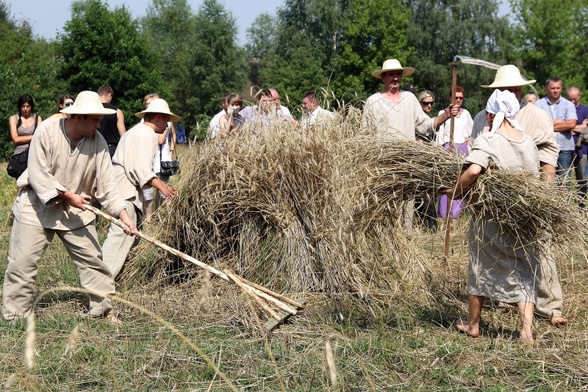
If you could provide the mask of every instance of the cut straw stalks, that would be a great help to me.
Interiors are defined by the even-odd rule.
[[[255,136],[243,132],[237,137],[194,146],[190,153],[184,155],[183,171],[177,182],[178,196],[156,214],[158,237],[184,252],[215,263],[277,292],[317,293],[342,304],[342,296],[367,308],[395,306],[401,301],[425,303],[434,297],[429,289],[431,272],[438,268],[431,251],[420,248],[401,230],[398,221],[402,205],[417,199],[434,200],[439,188],[453,186],[462,170],[463,158],[445,152],[442,148],[364,131],[359,127],[359,116],[350,109],[331,125],[307,131],[284,124],[269,128]],[[572,240],[568,234],[573,225],[577,234],[578,211],[557,188],[531,177],[519,178],[519,174],[491,169],[481,175],[466,197],[466,204],[473,218],[490,216],[506,228],[514,229],[522,242],[537,241],[536,234],[551,231],[555,239]],[[127,264],[121,280],[129,284],[146,284],[176,277],[151,258],[139,252]],[[178,265],[179,274],[190,277],[192,265]]]
[[[209,272],[225,280],[236,284],[247,294],[267,313],[277,321],[283,321],[283,318],[266,303],[269,303],[290,315],[296,315],[299,309],[303,309],[304,305],[287,297],[274,292],[264,287],[244,279],[231,272],[227,269],[223,272],[167,245],[158,240],[147,235],[138,230],[134,235],[149,242],[176,256],[188,261]],[[86,205],[87,209],[116,225],[124,229],[129,229],[123,222],[100,210],[91,205]]]

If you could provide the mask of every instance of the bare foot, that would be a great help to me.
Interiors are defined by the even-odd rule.
[[[470,326],[469,322],[465,322],[461,320],[457,320],[455,324],[456,329],[461,332],[471,337],[477,338],[478,337],[480,333],[479,328],[478,326]]]
[[[520,334],[520,338],[523,342],[529,346],[533,346],[535,343],[534,337],[533,337],[532,333],[526,332],[521,332]]]
[[[567,319],[560,315],[552,315],[550,322],[551,325],[557,327],[561,327],[567,325],[568,321]]]

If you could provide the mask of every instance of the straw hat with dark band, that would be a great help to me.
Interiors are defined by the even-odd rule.
[[[88,115],[106,115],[115,114],[116,110],[105,108],[103,106],[99,96],[95,91],[82,91],[77,96],[73,104],[59,111],[62,113],[73,115],[77,114]]]
[[[397,59],[389,59],[384,62],[381,70],[377,70],[371,73],[374,77],[381,79],[381,75],[386,72],[390,71],[394,71],[403,70],[403,76],[407,76],[414,73],[415,69],[411,67],[402,67],[400,63]]]
[[[180,121],[180,117],[176,115],[171,112],[168,105],[166,101],[160,98],[157,98],[152,101],[146,109],[142,111],[134,114],[140,118],[144,118],[146,113],[153,113],[166,114],[170,116],[170,120],[168,121],[175,122]]]

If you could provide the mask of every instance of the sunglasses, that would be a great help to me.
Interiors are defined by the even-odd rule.
[[[68,107],[73,105],[75,103],[73,102],[65,102],[65,106]]]
[[[455,97],[455,100],[464,100],[464,97]]]
[[[434,103],[434,101],[427,102],[423,101],[419,102],[422,104],[420,105],[427,106],[432,106]]]

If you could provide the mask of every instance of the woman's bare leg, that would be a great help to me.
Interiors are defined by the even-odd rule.
[[[463,322],[459,319],[456,323],[456,327],[459,331],[467,334],[472,337],[478,337],[480,333],[479,326],[483,304],[484,304],[485,297],[468,294],[468,304],[469,318],[468,322]]]
[[[521,318],[521,326],[520,335],[521,339],[530,345],[534,344],[534,340],[532,332],[532,326],[534,314],[534,304],[530,302],[518,302],[519,313]]]

